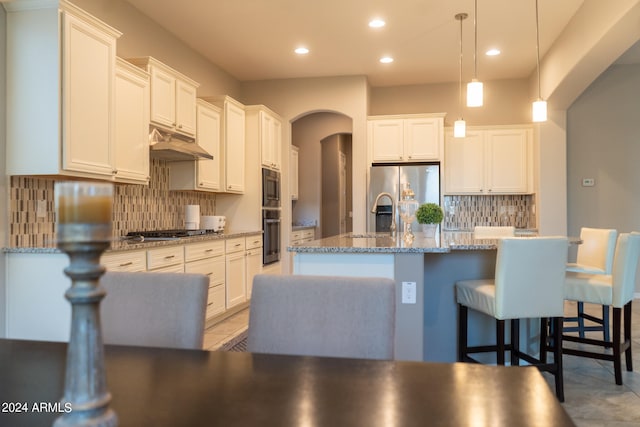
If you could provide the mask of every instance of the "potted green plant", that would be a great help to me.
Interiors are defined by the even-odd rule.
[[[442,222],[444,215],[442,208],[437,203],[423,203],[418,208],[416,212],[416,218],[418,223],[423,224],[424,231],[427,237],[434,237],[437,225]]]

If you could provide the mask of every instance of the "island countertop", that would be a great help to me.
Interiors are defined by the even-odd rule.
[[[403,241],[401,232],[393,238],[384,233],[377,234],[373,233],[364,234],[352,233],[342,234],[308,242],[298,246],[291,246],[286,249],[290,252],[307,253],[448,253],[452,251],[471,250],[497,250],[498,239],[474,239],[473,232],[464,232],[444,231],[431,238],[427,237],[421,232],[415,232],[415,240],[410,245]],[[533,234],[527,234],[519,237],[531,236]]]

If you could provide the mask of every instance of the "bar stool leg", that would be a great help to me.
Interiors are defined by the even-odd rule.
[[[614,306],[613,311],[613,338],[612,336],[614,370],[615,380],[617,385],[622,385],[621,362],[621,345],[620,341],[621,327],[621,309]]]
[[[496,320],[496,329],[497,351],[497,365],[505,365],[505,320]]]
[[[540,359],[542,363],[546,363],[547,359],[548,338],[549,334],[549,318],[540,318],[540,347],[539,351],[540,355]],[[553,335],[555,328],[551,325],[551,332]]]
[[[627,371],[633,371],[632,351],[631,346],[631,330],[632,324],[631,320],[632,310],[632,300],[624,306],[624,342],[625,346],[629,345],[625,350],[625,359]]]
[[[577,317],[578,329],[579,337],[581,338],[585,338],[584,323],[584,303],[582,302],[577,302]]]
[[[467,324],[468,314],[468,308],[458,303],[458,361],[461,362],[465,361],[467,353],[467,338],[468,328]]]
[[[603,330],[603,335],[604,341],[610,341],[610,331],[609,310],[609,306],[603,304],[602,308]]]
[[[520,348],[519,341],[520,324],[519,319],[512,319],[511,322],[511,366],[519,366],[519,357],[518,353]]]
[[[560,402],[564,402],[564,391],[563,370],[562,347],[562,335],[563,317],[555,317],[552,319],[553,329],[553,349],[555,369],[554,374],[555,379],[556,395]]]

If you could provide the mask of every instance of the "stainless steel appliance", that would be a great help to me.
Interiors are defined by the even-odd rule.
[[[392,223],[392,215],[394,215],[397,230],[401,230],[401,222],[396,206],[402,192],[407,182],[415,194],[415,198],[420,204],[430,202],[440,204],[440,163],[422,163],[420,164],[399,164],[395,165],[383,164],[374,164],[370,170],[369,193],[368,191],[367,207],[373,209],[375,213],[369,213],[367,223],[369,232],[388,232]],[[382,193],[389,193],[394,203],[387,197],[377,197]],[[378,202],[375,207],[373,205],[377,198]]]
[[[264,168],[262,170],[262,188],[263,194],[262,203],[262,207],[277,208],[281,206],[280,195],[280,173],[276,171]]]
[[[263,264],[265,265],[277,262],[280,260],[280,242],[281,228],[280,209],[267,209],[262,209],[263,215]]]

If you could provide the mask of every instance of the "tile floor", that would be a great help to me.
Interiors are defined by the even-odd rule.
[[[239,312],[219,323],[205,330],[203,348],[206,350],[218,350],[222,345],[247,329],[249,317],[249,311],[248,308]]]
[[[616,385],[613,374],[613,366],[611,362],[588,359],[572,356],[564,356],[565,401],[563,406],[578,427],[640,427],[640,301],[636,301],[633,307],[633,317],[632,334],[634,354],[633,360],[634,372],[627,372],[623,361],[623,386]],[[248,308],[205,331],[204,348],[210,350],[218,350],[220,346],[245,330],[248,324]],[[567,302],[567,316],[575,315],[575,303]],[[586,305],[587,312],[598,313],[600,307]],[[544,374],[548,381],[552,390],[554,390],[553,377]],[[589,334],[600,334],[593,332]]]

